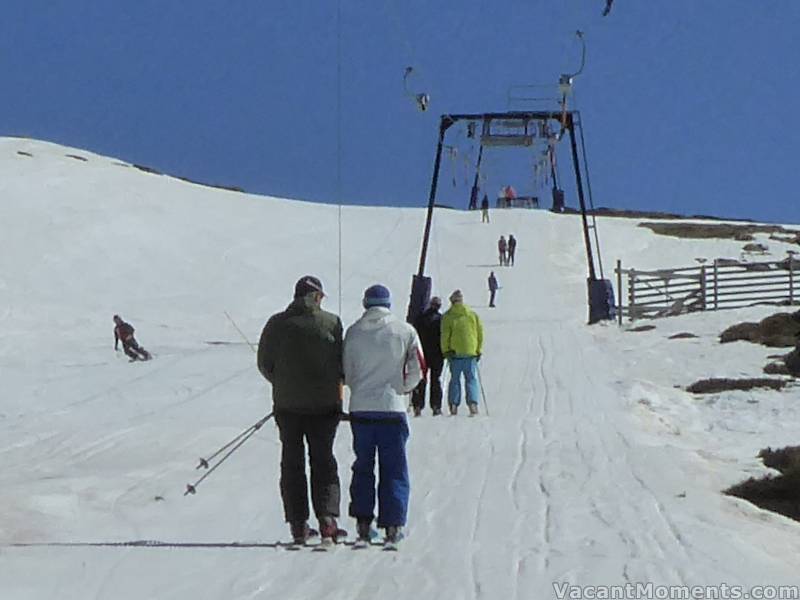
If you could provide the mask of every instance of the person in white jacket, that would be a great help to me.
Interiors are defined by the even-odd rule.
[[[408,396],[425,376],[426,366],[421,344],[414,328],[390,313],[391,297],[389,290],[381,285],[373,285],[366,290],[363,299],[364,315],[347,330],[344,341],[343,364],[345,383],[351,390],[349,408],[355,458],[350,489],[351,500],[348,514],[356,519],[359,539],[368,540],[374,514],[376,490],[375,471],[375,454],[377,449],[380,478],[377,488],[378,504],[377,527],[386,529],[386,541],[397,542],[406,523],[410,486],[405,447],[409,434],[407,416]]]

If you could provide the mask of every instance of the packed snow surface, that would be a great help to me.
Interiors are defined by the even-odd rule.
[[[479,417],[414,417],[408,446],[412,488],[407,537],[398,553],[340,547],[326,554],[270,548],[269,544],[289,538],[278,491],[279,440],[271,421],[198,488],[196,496],[184,496],[185,485],[201,476],[195,464],[271,411],[270,388],[255,368],[255,355],[225,315],[255,344],[266,318],[289,304],[295,279],[307,273],[320,276],[328,295],[324,305],[350,324],[360,315],[360,296],[371,283],[382,283],[392,289],[395,313],[405,315],[412,274],[417,271],[424,209],[343,207],[339,259],[339,207],[223,191],[141,171],[120,161],[39,141],[0,139],[0,596],[4,599],[358,599],[387,598],[510,599],[555,598],[564,585],[788,585],[800,582],[800,525],[719,493],[736,482],[768,472],[755,457],[759,449],[799,443],[798,390],[737,392],[695,397],[680,388],[702,377],[757,377],[773,350],[746,343],[718,344],[718,333],[735,322],[761,319],[777,310],[769,307],[701,313],[655,321],[653,331],[633,332],[614,323],[586,326],[586,263],[579,217],[532,210],[492,210],[490,224],[480,224],[480,213],[441,209],[435,213],[427,270],[438,296],[459,288],[484,321],[486,341],[480,368],[486,399]],[[743,243],[729,240],[684,240],[656,235],[630,219],[599,219],[605,275],[612,279],[615,260],[640,269],[691,266],[696,258],[739,257]],[[113,350],[113,313],[131,322],[154,361],[132,364]],[[349,426],[341,424],[335,446],[343,492],[341,525],[355,530],[346,513],[352,456]],[[514,268],[497,266],[496,240],[513,232],[519,243]],[[488,309],[487,277],[493,269],[500,282],[496,309]],[[774,259],[784,257],[789,245],[760,236]],[[138,540],[164,542],[144,548],[112,544]],[[669,340],[670,334],[687,331],[698,338]]]

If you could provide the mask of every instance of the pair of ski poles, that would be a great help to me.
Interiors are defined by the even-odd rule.
[[[196,494],[196,488],[229,457],[269,420],[275,415],[271,412],[242,432],[207,458],[200,457],[198,466],[195,469],[207,469],[203,476],[198,479],[194,484],[187,484],[184,496],[191,494]],[[223,311],[225,315],[239,334],[253,351],[257,353],[257,348],[252,344],[227,311]],[[226,452],[220,459],[211,466],[211,461],[224,452]]]
[[[206,469],[207,471],[196,481],[192,484],[187,484],[184,496],[191,494],[196,494],[196,488],[228,458],[251,437],[268,421],[275,415],[271,412],[257,422],[249,427],[223,446],[206,458],[201,457],[196,469]],[[217,457],[222,454],[222,457],[212,464],[211,463]]]

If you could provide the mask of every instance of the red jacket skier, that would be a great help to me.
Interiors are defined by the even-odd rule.
[[[119,315],[114,315],[113,320],[115,324],[114,330],[115,342],[115,351],[118,351],[119,342],[121,341],[125,353],[132,361],[137,360],[148,360],[152,357],[144,348],[140,347],[134,337],[134,328],[128,323],[122,320]]]

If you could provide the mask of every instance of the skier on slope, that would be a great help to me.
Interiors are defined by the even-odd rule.
[[[375,453],[377,449],[379,478],[377,490],[378,502],[377,526],[386,530],[385,542],[393,544],[398,541],[406,523],[410,486],[405,446],[409,435],[406,397],[425,376],[426,364],[419,339],[413,327],[390,313],[391,299],[389,290],[381,285],[373,285],[365,291],[362,303],[365,311],[360,319],[347,329],[344,344],[344,366],[345,382],[351,389],[350,418],[355,456],[350,492],[350,515],[356,519],[359,541],[368,542],[375,505]]]
[[[508,249],[507,242],[504,236],[501,235],[500,239],[498,241],[499,265],[503,266],[507,264],[507,253]]]
[[[338,537],[344,535],[338,528],[336,519],[340,511],[340,485],[337,462],[333,453],[333,444],[342,409],[341,387],[342,377],[342,325],[338,316],[320,308],[325,295],[320,280],[312,276],[303,276],[295,285],[294,298],[286,310],[271,316],[262,332],[258,348],[257,363],[260,372],[272,385],[273,411],[282,444],[280,486],[285,518],[288,523],[295,543],[303,545],[311,534],[308,524],[309,512],[305,457],[307,443],[311,470],[311,498],[322,538],[336,542]]]
[[[513,266],[515,259],[515,254],[517,243],[517,241],[513,234],[510,234],[508,239],[506,261],[506,266]]]
[[[129,357],[131,362],[137,360],[148,360],[152,358],[149,352],[139,346],[134,336],[135,329],[130,324],[126,322],[118,315],[114,315],[113,320],[115,324],[114,330],[115,342],[114,349],[118,352],[120,340],[122,342],[123,350],[125,354]]]
[[[443,359],[440,346],[441,334],[441,320],[442,316],[439,311],[442,303],[440,297],[432,297],[429,306],[414,322],[414,326],[418,333],[429,370],[430,396],[430,406],[434,416],[441,415],[442,398],[441,375],[443,367]],[[414,416],[420,416],[425,404],[427,381],[423,379],[414,391],[412,397]]]
[[[463,373],[466,386],[466,401],[471,416],[478,414],[479,383],[477,377],[477,363],[481,357],[483,338],[483,328],[479,316],[463,303],[463,295],[460,290],[456,290],[450,295],[451,307],[442,317],[441,348],[444,357],[448,360],[451,376],[448,388],[448,402],[451,415],[456,415],[461,399],[461,377]]]
[[[493,271],[491,271],[488,280],[488,287],[490,294],[489,307],[495,307],[495,297],[497,289],[499,289],[499,285],[497,280]]]

